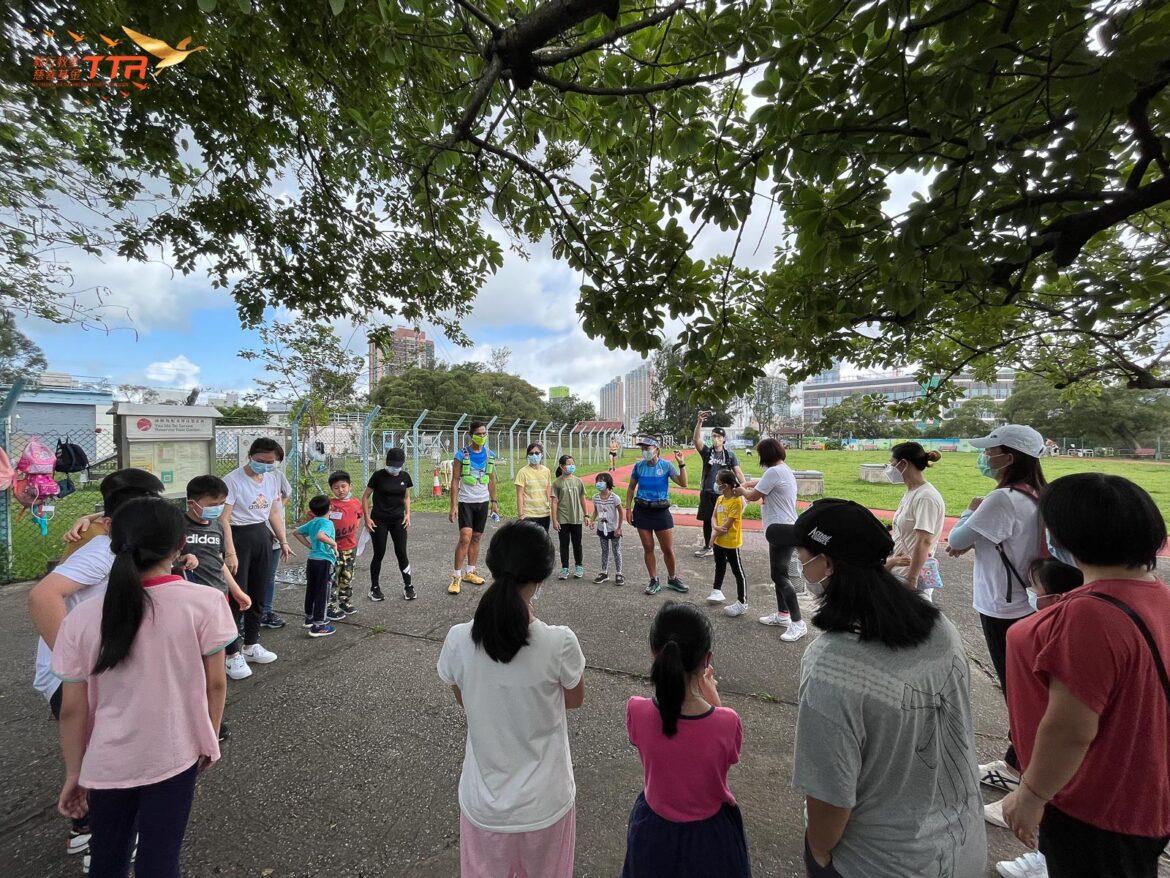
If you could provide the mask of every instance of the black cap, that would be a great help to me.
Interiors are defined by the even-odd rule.
[[[131,496],[161,495],[165,490],[165,486],[158,477],[145,470],[133,468],[126,468],[114,472],[105,477],[100,484],[100,490],[104,501],[108,502],[114,495],[120,495],[124,493]]]
[[[713,435],[717,435],[721,436],[726,437],[726,432],[724,428],[720,427],[715,427],[712,431]]]
[[[827,498],[816,501],[798,517],[793,525],[774,524],[767,529],[766,536],[770,544],[784,547],[793,546],[805,547],[808,551],[861,567],[882,566],[893,549],[894,543],[888,531],[867,508],[849,500]]]
[[[393,447],[387,451],[386,458],[386,466],[403,466],[405,462],[405,453],[403,448],[399,447]]]

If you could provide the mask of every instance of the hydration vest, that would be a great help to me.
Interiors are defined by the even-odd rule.
[[[476,477],[471,461],[471,449],[466,446],[463,450],[465,457],[462,463],[461,482],[470,488],[481,484],[485,486],[489,484],[490,478],[494,471],[495,460],[485,444],[484,449],[486,456],[485,468],[482,475]]]

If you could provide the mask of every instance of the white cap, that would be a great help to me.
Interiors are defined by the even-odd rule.
[[[1008,424],[997,428],[984,438],[970,440],[969,445],[981,449],[1000,446],[1018,451],[1029,456],[1039,458],[1044,450],[1045,444],[1043,437],[1037,430],[1025,425]]]

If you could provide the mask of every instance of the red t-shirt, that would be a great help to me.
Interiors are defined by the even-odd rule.
[[[362,517],[362,506],[360,501],[355,498],[340,500],[336,498],[331,498],[329,519],[333,522],[336,533],[336,540],[340,551],[355,549],[358,541],[358,527]]]
[[[1072,817],[1099,828],[1119,833],[1151,837],[1170,836],[1170,709],[1150,649],[1132,619],[1120,609],[1082,594],[1099,591],[1123,601],[1142,617],[1165,661],[1170,655],[1170,588],[1159,581],[1095,581],[1071,592],[1059,602],[1011,626],[1007,636],[1007,693],[1012,739],[1025,770],[1031,761],[1037,729],[1047,708],[1049,680],[1053,676],[1099,716],[1099,731],[1075,777],[1052,799],[1055,806]]]

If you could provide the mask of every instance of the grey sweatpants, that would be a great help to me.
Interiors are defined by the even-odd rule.
[[[609,564],[610,547],[612,547],[615,565],[615,573],[622,574],[621,538],[612,539],[599,536],[599,540],[601,548],[601,572],[608,572]]]

